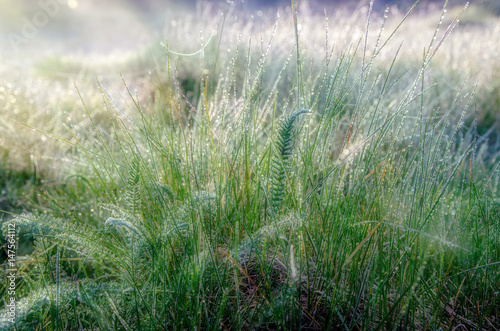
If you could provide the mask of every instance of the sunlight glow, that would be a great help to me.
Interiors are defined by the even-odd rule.
[[[68,7],[72,9],[76,9],[78,6],[78,1],[76,0],[69,0],[67,6],[68,4]]]

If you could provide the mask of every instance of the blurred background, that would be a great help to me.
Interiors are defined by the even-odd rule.
[[[38,56],[49,53],[80,53],[128,51],[140,48],[163,35],[169,24],[181,10],[195,12],[208,1],[192,0],[175,1],[171,0],[112,0],[108,1],[88,0],[0,0],[0,55],[7,56],[12,55],[16,57],[20,55]],[[251,15],[263,12],[276,11],[290,6],[290,1],[284,0],[214,0],[209,2],[215,10],[235,9]],[[473,0],[463,20],[474,24],[486,24],[500,14],[500,0]],[[321,12],[325,9],[330,13],[343,9],[355,10],[369,5],[369,0],[302,0],[297,3],[307,3],[311,10]],[[374,1],[374,11],[383,12],[386,6],[395,11],[406,12],[412,5],[414,1],[406,0]],[[443,6],[444,0],[421,0],[417,8],[420,12],[439,9]],[[449,0],[448,8],[463,7],[466,0]],[[23,53],[29,50],[29,54]]]

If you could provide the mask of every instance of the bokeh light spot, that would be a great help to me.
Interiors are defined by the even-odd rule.
[[[68,0],[68,4],[67,2],[68,7],[72,9],[76,9],[78,6],[78,1],[76,0]]]

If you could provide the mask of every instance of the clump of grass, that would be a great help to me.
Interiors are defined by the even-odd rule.
[[[299,16],[287,15],[287,30],[293,23],[295,44],[286,54],[296,54],[296,68],[291,68],[291,55],[276,66],[272,48],[280,37],[277,24],[257,54],[250,44],[244,53],[240,43],[225,56],[219,48],[214,59],[199,51],[199,76],[187,95],[175,66],[179,57],[166,46],[166,77],[153,105],[160,111],[149,111],[128,88],[130,109],[116,102],[102,85],[98,86],[106,112],[96,122],[91,106],[84,106],[89,121],[83,129],[70,126],[66,143],[80,150],[88,170],[80,181],[93,203],[75,210],[67,201],[48,192],[44,193],[53,213],[34,212],[11,219],[27,234],[36,238],[33,253],[20,262],[18,296],[22,299],[16,326],[0,320],[7,329],[49,326],[54,329],[102,328],[111,330],[154,329],[406,329],[453,328],[464,324],[474,328],[491,328],[498,320],[498,293],[500,258],[500,208],[497,201],[498,165],[486,165],[487,153],[475,126],[463,126],[469,114],[474,115],[474,87],[448,93],[428,82],[433,64],[452,28],[430,44],[419,63],[401,61],[404,48],[397,48],[387,66],[379,64],[396,34],[379,31],[373,44],[367,40],[335,54],[330,48],[327,30],[323,58],[312,65],[303,60],[310,55],[301,45],[308,28],[299,29]],[[435,100],[436,94],[450,101]],[[78,193],[68,188],[69,197]]]

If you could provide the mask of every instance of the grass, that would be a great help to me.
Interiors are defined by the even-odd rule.
[[[154,47],[145,52],[149,57],[130,58],[128,66],[134,69],[141,63],[157,70],[132,82],[145,89],[136,93],[124,75],[121,89],[103,79],[94,87],[86,81],[71,93],[63,75],[50,75],[49,63],[66,63],[81,73],[85,65],[53,58],[41,62],[45,79],[53,79],[60,88],[45,113],[28,111],[46,99],[29,103],[29,91],[18,93],[15,133],[30,127],[42,133],[24,143],[36,146],[44,136],[43,164],[34,156],[29,167],[12,147],[6,153],[17,168],[34,168],[28,175],[38,179],[41,171],[46,181],[25,212],[4,220],[4,235],[12,223],[20,230],[20,241],[33,243],[17,257],[17,308],[15,325],[2,316],[1,329],[97,329],[101,330],[212,329],[336,329],[359,330],[400,329],[495,329],[499,324],[500,250],[500,207],[498,197],[498,148],[483,132],[494,107],[485,97],[481,83],[476,86],[463,81],[461,69],[473,71],[465,56],[448,62],[446,47],[457,42],[450,33],[457,21],[452,18],[450,28],[435,25],[426,43],[412,37],[408,46],[397,41],[413,21],[401,14],[398,22],[364,11],[365,26],[356,25],[356,16],[320,20],[301,6],[298,17],[293,4],[279,19],[265,15],[259,20],[236,20],[233,10],[216,19],[196,23],[197,16],[186,17],[183,39],[198,40],[190,26],[204,25],[210,33],[198,44],[177,44],[174,37],[158,49]],[[476,79],[492,82],[496,79],[479,70]],[[49,164],[64,157],[68,159],[53,169]],[[0,293],[7,299],[7,285],[3,281]],[[46,141],[62,141],[63,150]],[[64,126],[55,115],[65,113]],[[331,45],[345,38],[346,45]],[[459,37],[472,32],[458,30]],[[253,35],[261,31],[261,41]]]

